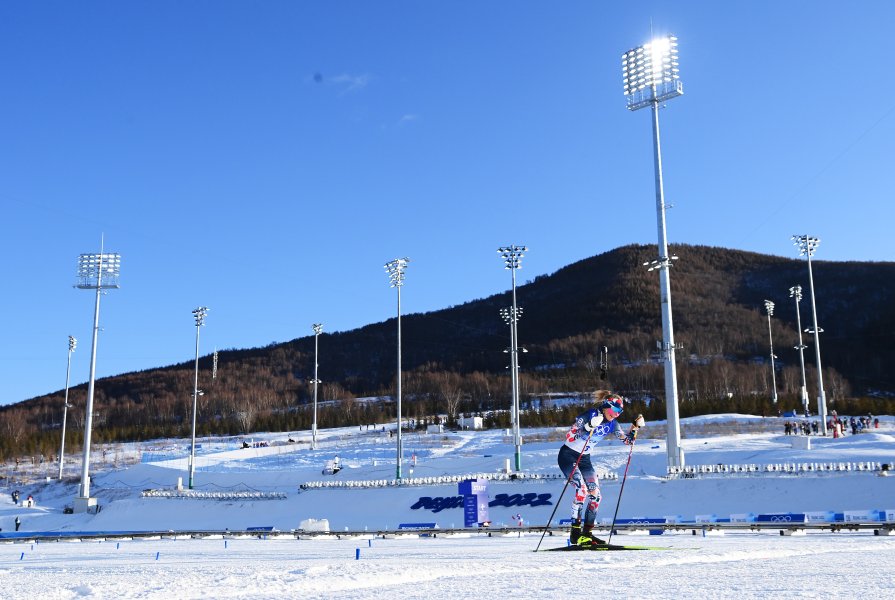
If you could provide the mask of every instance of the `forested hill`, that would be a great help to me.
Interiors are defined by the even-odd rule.
[[[764,299],[777,304],[772,321],[781,407],[795,407],[801,376],[797,345],[796,308],[788,289],[801,284],[805,296],[800,306],[803,330],[813,325],[806,261],[712,247],[674,245],[675,260],[671,274],[675,337],[682,348],[677,355],[682,415],[721,403],[766,401],[770,396],[769,335]],[[533,394],[592,390],[607,385],[633,398],[664,400],[663,370],[656,360],[656,341],[662,339],[657,272],[649,272],[641,265],[656,258],[655,246],[626,246],[575,263],[517,288],[518,305],[525,309],[518,325],[519,343],[528,351],[520,355],[521,395],[524,403]],[[510,305],[510,292],[433,312],[402,316],[404,415],[465,412],[507,407],[510,396],[508,361],[509,330],[498,310]],[[862,396],[891,396],[895,391],[891,365],[895,363],[895,262],[833,262],[813,260],[825,387],[831,404]],[[212,356],[200,359],[200,431],[220,433],[246,431],[261,427],[304,428],[310,425],[306,406],[313,398],[314,337],[310,336],[261,348],[221,351],[216,378],[212,381]],[[392,395],[396,369],[396,324],[394,319],[346,332],[322,334],[319,339],[319,399],[326,402],[321,423],[375,422],[395,413],[389,402],[358,402],[354,399]],[[147,437],[183,432],[190,422],[194,363],[190,362],[98,380],[95,403],[97,432],[112,437]],[[61,424],[62,390],[56,393],[0,409],[6,439],[54,429]],[[804,334],[809,396],[817,396],[813,336]],[[85,385],[72,389],[70,419],[83,421]],[[610,349],[609,380],[600,382],[596,354],[601,344]]]

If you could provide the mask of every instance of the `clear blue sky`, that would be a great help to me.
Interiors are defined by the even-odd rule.
[[[215,2],[5,2],[0,5],[0,184],[4,219],[0,240],[7,273],[0,309],[4,321],[0,363],[0,405],[64,388],[68,334],[80,339],[72,363],[72,384],[87,381],[94,295],[74,288],[77,255],[98,251],[102,234],[108,250],[122,255],[121,288],[103,298],[97,366],[100,377],[192,360],[194,351],[193,307],[210,306],[200,351],[261,346],[311,334],[311,323],[322,322],[327,332],[348,330],[395,316],[395,296],[382,267],[393,257],[411,257],[402,299],[404,313],[431,311],[507,290],[511,280],[495,249],[506,244],[528,245],[519,283],[626,244],[657,242],[649,110],[627,112],[621,88],[621,53],[662,33],[678,35],[684,94],[661,112],[669,242],[727,247],[796,258],[789,235],[803,232],[823,238],[817,260],[892,260],[895,82],[889,73],[895,3],[884,1],[615,2],[453,1]]]

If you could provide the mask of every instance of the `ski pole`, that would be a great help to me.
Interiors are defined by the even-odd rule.
[[[582,457],[589,444],[594,429],[592,429],[589,434],[583,449],[579,454],[574,466],[569,475],[564,486],[545,527],[541,537],[534,551],[537,552],[550,526],[564,494],[568,486],[575,474]]]
[[[631,446],[625,469],[617,503],[610,530],[607,545],[611,542],[611,538],[613,534],[616,521],[620,505],[620,503],[628,471],[630,464],[636,438],[636,437],[631,440]]]

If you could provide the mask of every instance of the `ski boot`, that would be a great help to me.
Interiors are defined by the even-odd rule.
[[[585,525],[582,530],[581,534],[577,541],[577,546],[586,548],[605,545],[606,545],[606,541],[594,536],[591,530],[591,526]]]
[[[581,520],[576,520],[572,522],[570,529],[570,535],[569,539],[571,544],[577,544],[578,540],[581,536],[582,529],[581,528]]]

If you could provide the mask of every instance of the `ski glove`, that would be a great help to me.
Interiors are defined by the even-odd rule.
[[[632,445],[636,439],[637,435],[637,428],[633,428],[625,437],[623,441],[627,445]]]
[[[644,418],[642,414],[638,414],[633,423],[633,427],[635,428],[639,428],[645,426],[645,422]]]
[[[602,414],[597,414],[590,419],[589,423],[587,422],[584,423],[584,427],[586,431],[591,432],[602,423],[604,419]]]

